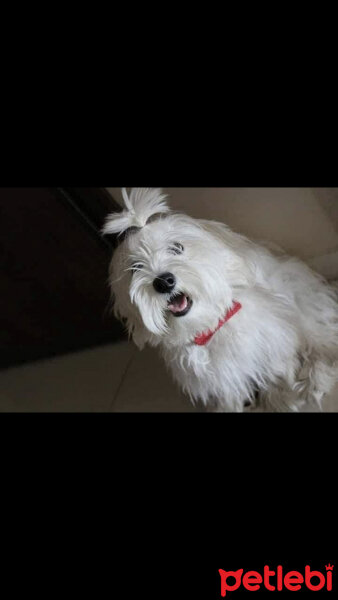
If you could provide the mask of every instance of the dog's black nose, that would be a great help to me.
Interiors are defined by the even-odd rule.
[[[169,293],[175,288],[176,282],[175,276],[171,273],[167,272],[169,273],[164,273],[158,276],[153,282],[153,286],[157,292],[162,293]]]

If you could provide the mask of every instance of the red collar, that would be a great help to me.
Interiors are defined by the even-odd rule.
[[[228,321],[243,307],[239,302],[235,301],[234,300],[232,308],[228,310],[224,318],[220,320],[218,325],[214,331],[209,330],[201,334],[197,335],[194,339],[194,343],[197,345],[202,346],[206,345],[217,331]]]

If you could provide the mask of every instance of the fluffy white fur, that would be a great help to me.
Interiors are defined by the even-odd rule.
[[[103,232],[120,234],[130,228],[140,228],[124,238],[114,253],[110,270],[110,283],[114,300],[115,315],[126,323],[129,334],[141,350],[146,343],[158,347],[175,379],[193,401],[200,401],[209,408],[224,411],[242,411],[248,400],[254,405],[255,390],[259,390],[259,406],[266,410],[298,410],[305,402],[320,406],[325,395],[329,393],[338,379],[338,293],[320,276],[299,260],[288,256],[278,248],[255,243],[220,223],[194,219],[185,215],[171,213],[160,189],[134,188],[129,196],[123,189],[125,209],[108,217]],[[189,296],[194,301],[190,313],[178,318],[168,311],[169,294],[160,294],[153,287],[153,280],[164,272],[174,273],[177,281],[176,290]],[[242,309],[218,331],[205,347],[194,344],[194,338],[199,333],[215,328],[235,300],[242,304]],[[178,255],[172,251],[174,243],[183,244],[184,252]]]

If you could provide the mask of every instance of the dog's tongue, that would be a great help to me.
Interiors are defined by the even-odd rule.
[[[173,299],[172,300],[168,306],[168,309],[173,313],[178,313],[183,311],[187,308],[188,302],[187,298],[184,294],[180,294]]]

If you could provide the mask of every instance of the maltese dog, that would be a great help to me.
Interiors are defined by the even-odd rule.
[[[332,389],[338,379],[338,298],[336,290],[300,260],[290,257],[277,247],[254,243],[223,224],[171,212],[160,188],[133,188],[129,196],[123,187],[124,209],[119,213],[108,215],[103,234],[117,234],[118,244],[112,259],[109,278],[116,316],[125,323],[130,337],[141,350],[147,343],[158,348],[174,378],[193,402],[200,401],[208,410],[240,412],[246,410],[297,411],[304,405],[321,408],[322,400]]]

